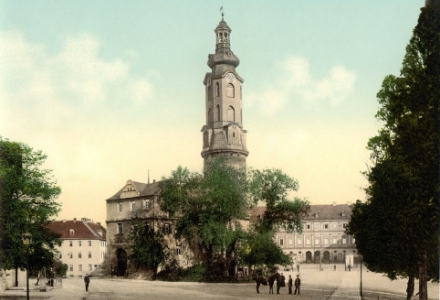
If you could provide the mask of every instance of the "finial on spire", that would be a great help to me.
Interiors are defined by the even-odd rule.
[[[222,21],[224,21],[224,17],[223,19],[224,15],[223,7],[222,5],[220,9],[222,17]]]
[[[150,184],[150,180],[149,171],[148,169],[148,184]]]

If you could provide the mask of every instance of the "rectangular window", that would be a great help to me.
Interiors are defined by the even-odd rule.
[[[324,244],[327,245],[328,245],[328,238],[324,238]]]
[[[330,228],[328,226],[328,224],[324,224],[324,228],[326,229]]]
[[[346,228],[346,223],[343,223],[343,228]]]
[[[335,222],[333,225],[333,228],[337,228],[337,224]]]
[[[179,255],[181,254],[181,250],[178,246],[176,249],[176,254]]]
[[[342,244],[346,244],[346,238],[343,238],[342,240]]]
[[[307,238],[306,241],[306,245],[310,245],[310,241],[311,242],[309,238]]]
[[[289,245],[293,245],[293,239],[289,239]]]
[[[82,256],[81,252],[78,252],[78,258],[82,258]]]
[[[88,246],[92,246],[92,241],[88,241]]]
[[[88,258],[92,258],[92,253],[90,252],[88,252]]]
[[[92,268],[92,264],[89,264],[89,271],[90,271],[94,270]]]
[[[284,245],[284,239],[280,238],[282,239],[279,239],[279,245],[282,246]]]
[[[81,247],[82,245],[82,241],[78,241],[78,246]]]
[[[169,223],[165,223],[163,229],[164,234],[169,234],[170,232],[170,225]]]
[[[117,233],[120,234],[122,234],[122,223],[118,223],[118,229]]]
[[[78,267],[80,272],[82,271],[82,266],[81,263]]]
[[[146,201],[145,199],[145,209],[148,210],[149,210],[151,206],[150,202],[151,201],[147,199]]]
[[[133,201],[131,203],[131,209],[133,212],[136,208],[136,203],[137,202]]]
[[[309,225],[308,223],[306,226],[307,229],[310,229],[311,227],[310,223]]]
[[[62,253],[59,253],[59,259],[62,259]]]
[[[355,238],[352,238],[352,244],[355,244]]]
[[[68,253],[68,257],[71,258],[73,258],[73,253]]]
[[[315,241],[315,245],[319,245],[320,243],[320,239],[316,238]]]
[[[69,246],[72,247],[73,246],[73,242],[71,241],[69,241]]]
[[[73,271],[73,265],[71,263],[69,269],[71,271]]]
[[[303,242],[302,238],[298,238],[297,243],[298,245],[302,245],[302,241]]]
[[[119,212],[122,212],[122,203],[120,202],[119,201],[118,206]]]
[[[337,238],[335,237],[333,237],[333,244],[337,244]]]

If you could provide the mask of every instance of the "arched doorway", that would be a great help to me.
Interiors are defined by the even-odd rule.
[[[116,275],[119,276],[124,276],[126,275],[127,267],[127,256],[126,251],[120,248],[116,250],[117,264],[117,268]]]
[[[320,262],[320,251],[315,251],[314,256],[314,263],[319,264]]]
[[[323,256],[323,262],[325,263],[329,263],[330,261],[330,252],[328,251],[324,251]]]
[[[309,251],[307,251],[306,254],[306,263],[311,263],[312,261],[312,253]]]

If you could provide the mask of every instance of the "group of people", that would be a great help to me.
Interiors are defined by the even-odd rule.
[[[293,295],[294,294],[295,296],[298,292],[298,295],[300,295],[300,291],[301,281],[298,274],[294,282],[291,276],[292,275],[289,275],[288,284],[288,294],[292,294],[292,288],[294,284],[295,288]],[[282,272],[277,280],[277,294],[281,293],[280,292],[280,288],[285,286],[285,278],[283,274]]]

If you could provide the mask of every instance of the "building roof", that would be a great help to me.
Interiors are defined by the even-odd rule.
[[[135,187],[136,191],[136,195],[131,197],[138,197],[155,195],[159,193],[160,192],[159,183],[161,181],[156,181],[152,183],[145,183],[137,182],[130,180],[128,180],[126,185],[119,190],[116,194],[106,200],[116,200],[130,198],[128,197],[121,197],[122,195],[126,190],[127,186],[131,185]]]
[[[347,204],[329,204],[325,205],[310,205],[310,211],[309,209],[308,214],[304,219],[304,221],[317,220],[325,220],[346,219],[350,219],[352,210],[351,206]],[[249,210],[248,212],[251,220],[258,218],[263,215],[266,210],[266,206],[258,206]]]
[[[55,221],[50,224],[49,227],[52,231],[61,235],[61,239],[73,239],[102,240],[106,240],[106,229],[99,223],[95,223],[88,219],[84,218],[80,220],[67,220]],[[101,234],[98,232],[101,231]]]

